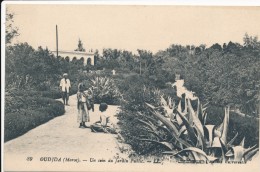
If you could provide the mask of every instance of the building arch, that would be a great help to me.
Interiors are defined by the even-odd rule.
[[[88,65],[87,64],[91,65],[95,65],[94,62],[95,61],[94,58],[94,53],[90,52],[86,52],[72,51],[58,51],[59,56],[63,57],[67,57],[67,56],[69,57],[69,61],[75,61],[75,58],[80,61],[82,61],[84,65]],[[52,52],[54,55],[57,54],[56,51],[52,51]],[[82,59],[83,57],[83,61]],[[91,60],[88,60],[89,59]]]
[[[90,56],[87,60],[87,65],[91,65],[92,63],[91,64],[91,59]]]
[[[69,56],[66,56],[65,59],[65,61],[69,62],[70,60]]]

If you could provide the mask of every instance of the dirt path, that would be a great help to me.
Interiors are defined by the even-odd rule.
[[[4,144],[4,149],[5,167],[9,167],[7,168],[10,169],[22,162],[26,162],[26,157],[33,157],[33,161],[39,162],[40,158],[45,156],[52,157],[62,157],[78,158],[82,161],[85,160],[89,161],[90,158],[101,159],[107,159],[112,158],[116,156],[125,157],[120,153],[116,139],[117,135],[113,134],[103,133],[93,133],[89,128],[83,129],[79,128],[79,123],[78,125],[77,120],[76,95],[70,97],[70,106],[65,107],[66,112],[63,116],[57,117],[50,121],[31,130],[25,134]],[[107,112],[107,113],[111,115],[111,120],[114,124],[118,121],[114,115],[115,115],[119,109],[117,106],[109,106]],[[91,123],[99,120],[99,116],[98,105],[95,105],[95,112],[90,112],[90,117]],[[11,165],[9,161],[12,161]]]

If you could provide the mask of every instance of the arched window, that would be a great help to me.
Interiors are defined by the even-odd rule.
[[[68,63],[70,60],[69,56],[66,56],[65,59]]]
[[[83,58],[85,57],[81,57],[80,60],[80,62],[84,64],[85,59]]]
[[[72,63],[76,63],[77,62],[77,58],[74,56],[72,60]]]
[[[87,65],[91,65],[91,59],[90,56],[87,60]]]

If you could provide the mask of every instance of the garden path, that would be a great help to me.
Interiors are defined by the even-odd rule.
[[[31,130],[23,135],[4,144],[4,154],[5,162],[12,162],[12,164],[5,164],[6,168],[10,165],[14,167],[20,163],[24,165],[28,156],[33,158],[32,162],[39,162],[41,157],[61,157],[78,158],[82,161],[85,160],[89,161],[90,158],[101,159],[108,159],[117,156],[124,157],[119,150],[118,144],[116,139],[117,135],[105,133],[94,133],[88,128],[83,129],[79,128],[79,124],[77,122],[77,117],[76,96],[74,95],[70,97],[70,106],[65,107],[66,111],[64,115],[55,118],[46,123],[39,126]],[[112,123],[116,123],[118,119],[114,116],[119,110],[118,106],[110,106],[109,104],[107,111],[110,116]],[[95,105],[95,112],[90,112],[90,117],[91,123],[95,122],[99,120],[99,114],[98,105]],[[16,169],[10,168],[14,171]]]

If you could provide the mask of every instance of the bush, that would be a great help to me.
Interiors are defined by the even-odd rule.
[[[27,95],[28,96],[22,95],[15,96],[10,94],[6,95],[5,108],[5,131],[4,140],[5,142],[17,137],[38,126],[58,116],[62,115],[65,111],[63,103],[46,97],[35,96]]]
[[[119,90],[116,85],[114,80],[108,77],[96,77],[90,82],[92,82],[91,85],[94,89],[94,95],[95,103],[106,103],[112,105],[117,105],[119,104],[122,97],[122,96]]]
[[[203,151],[207,156],[211,154],[210,151],[214,149],[215,156],[216,160],[222,161],[221,156],[218,154],[221,153],[220,149],[231,150],[235,147],[240,145],[241,140],[245,137],[243,148],[246,148],[254,146],[254,154],[258,149],[258,138],[259,130],[258,128],[259,122],[252,118],[245,118],[237,116],[237,114],[229,113],[229,108],[218,107],[210,106],[207,110],[207,118],[204,112],[204,107],[198,104],[198,101],[188,101],[188,104],[184,105],[187,109],[183,111],[182,104],[183,100],[178,105],[173,95],[175,95],[175,91],[168,89],[161,91],[157,89],[144,87],[142,80],[136,80],[136,82],[132,82],[132,84],[124,94],[125,101],[122,105],[122,111],[118,116],[120,121],[121,133],[127,143],[130,144],[137,154],[144,154],[148,155],[162,153],[169,153],[173,155],[176,153],[181,154],[186,151],[189,153],[194,153],[193,151]],[[221,138],[225,146],[217,147],[218,145],[214,143]],[[234,142],[228,144],[234,137],[238,133]],[[213,133],[212,138],[208,133]],[[230,156],[228,160],[233,160]],[[245,160],[249,160],[251,158],[245,158]],[[229,131],[226,133],[223,131]]]
[[[122,130],[121,133],[125,140],[127,144],[130,144],[135,151],[139,154],[143,154],[154,153],[158,150],[158,146],[155,145],[151,143],[141,142],[143,141],[137,140],[141,137],[145,136],[152,137],[152,133],[147,133],[147,131],[143,130],[143,124],[138,122],[137,119],[143,119],[138,114],[138,112],[145,113],[149,112],[148,111],[144,103],[147,102],[158,105],[160,94],[157,89],[148,88],[143,85],[142,84],[142,80],[136,80],[136,82],[132,82],[132,84],[124,94],[124,98],[125,100],[122,104],[122,109],[121,113],[119,113],[118,117],[120,121],[119,125]]]

